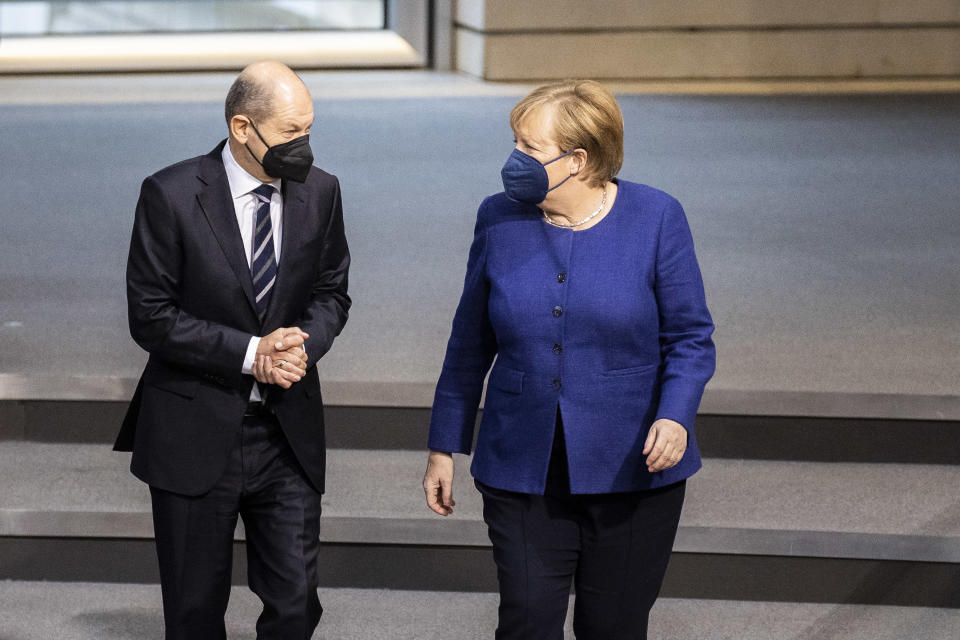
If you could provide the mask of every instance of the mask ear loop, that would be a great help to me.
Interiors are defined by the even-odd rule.
[[[570,155],[576,151],[576,147],[567,152],[543,164],[544,167],[550,164]],[[569,174],[568,176],[556,185],[552,187],[548,187],[547,193],[548,193],[560,187],[571,178],[572,178],[574,174]]]
[[[265,154],[270,151],[270,146],[265,140],[259,132],[252,120],[248,116],[248,120],[253,128],[255,132],[260,139],[263,144],[268,148]],[[245,142],[245,147],[253,159],[262,167],[264,166],[262,161],[258,159],[246,143]]]

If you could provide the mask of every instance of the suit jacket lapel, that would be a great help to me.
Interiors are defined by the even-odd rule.
[[[198,195],[200,205],[227,260],[239,281],[252,311],[256,316],[256,308],[251,275],[247,261],[225,170],[222,162],[221,153],[225,142],[222,143],[202,160],[199,178],[205,186]]]
[[[289,287],[294,285],[295,258],[299,248],[307,239],[305,235],[305,222],[306,210],[303,185],[284,180],[282,184],[283,188],[283,216],[281,246],[277,275],[263,327],[271,328],[283,306]]]

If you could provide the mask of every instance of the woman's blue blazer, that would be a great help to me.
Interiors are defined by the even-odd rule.
[[[480,206],[463,291],[455,317],[432,409],[428,447],[433,451],[470,453],[484,378],[492,365],[471,472],[478,481],[496,488],[534,494],[544,491],[558,408],[563,418],[572,493],[605,493],[649,489],[685,479],[700,469],[701,459],[694,435],[694,420],[705,385],[715,370],[714,326],[705,301],[703,283],[686,217],[678,201],[664,192],[620,179],[616,201],[606,216],[592,228],[576,231],[548,226],[537,207],[512,201],[501,193],[485,199]],[[651,424],[660,417],[675,420],[688,429],[688,447],[682,460],[671,469],[650,474],[641,451]]]

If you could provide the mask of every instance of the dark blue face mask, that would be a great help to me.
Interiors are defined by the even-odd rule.
[[[553,187],[549,187],[549,179],[545,166],[565,157],[571,154],[574,150],[569,151],[545,163],[541,163],[533,157],[514,148],[500,172],[506,195],[512,200],[525,203],[536,204],[543,202],[549,192],[559,187],[572,177],[572,174]]]

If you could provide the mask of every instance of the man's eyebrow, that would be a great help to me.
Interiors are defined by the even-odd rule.
[[[297,122],[290,120],[292,121],[287,121],[284,125],[284,130],[296,129],[300,126]],[[311,128],[315,122],[315,118],[305,127],[306,128]]]

